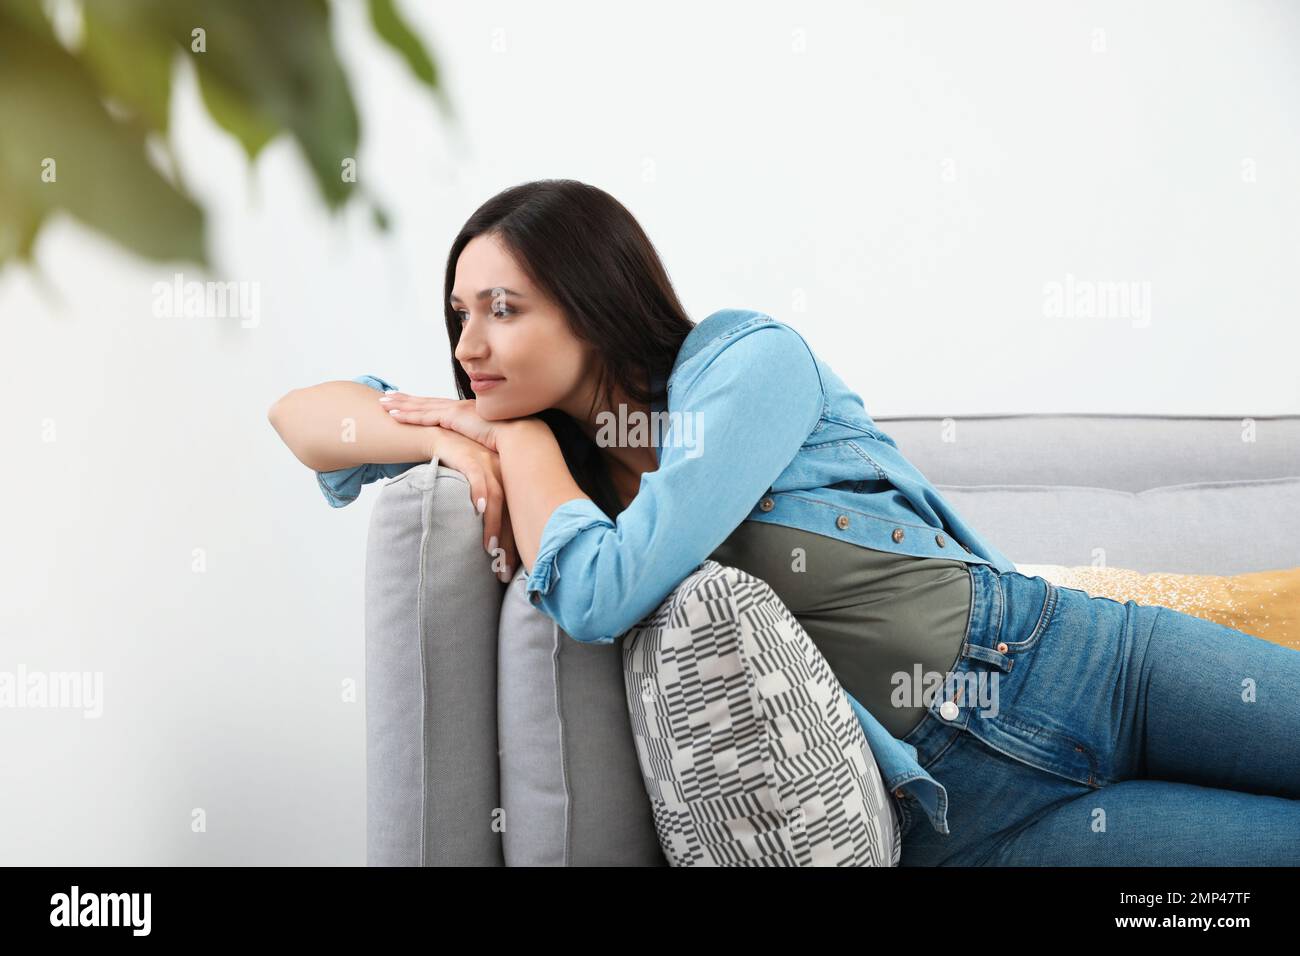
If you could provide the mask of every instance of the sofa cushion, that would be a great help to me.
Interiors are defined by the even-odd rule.
[[[1090,487],[1021,485],[936,486],[965,519],[1017,564],[1102,565],[1151,572],[1231,575],[1300,565],[1300,536],[1295,534],[1293,515],[1300,514],[1300,477],[1188,483],[1133,492]]]
[[[762,579],[709,559],[683,581],[654,612],[622,637],[625,687],[639,761],[660,844],[673,866],[891,866],[899,864],[901,843],[896,812],[857,719],[837,679],[798,621]]]
[[[618,644],[585,644],[572,639],[528,599],[522,566],[506,589],[500,612],[497,690],[504,858],[507,866],[665,866],[639,771],[623,687],[621,650]]]
[[[874,420],[893,439],[906,457],[934,483],[957,486],[1018,485],[1105,488],[1134,493],[1196,482],[1231,482],[1300,477],[1300,416],[1219,416],[1033,413],[1005,415],[966,415],[955,417],[876,416]]]
[[[373,866],[420,865],[501,866],[501,835],[493,825],[499,809],[496,710],[496,633],[502,586],[493,574],[482,546],[482,520],[471,504],[466,477],[434,460],[416,466],[388,482],[377,497],[370,519],[365,566],[367,864]]]

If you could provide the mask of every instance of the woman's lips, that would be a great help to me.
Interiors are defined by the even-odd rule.
[[[505,378],[485,378],[483,379],[471,379],[471,385],[476,393],[492,388],[503,383]]]

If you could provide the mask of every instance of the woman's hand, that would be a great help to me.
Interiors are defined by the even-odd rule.
[[[441,463],[463,474],[469,482],[471,501],[484,520],[483,541],[485,550],[491,557],[491,569],[505,583],[509,583],[520,563],[506,501],[499,454],[450,429],[438,428],[433,452]]]
[[[388,410],[395,420],[405,423],[432,426],[437,426],[454,431],[494,452],[498,451],[496,441],[501,422],[487,421],[479,416],[475,400],[460,400],[412,396],[398,391],[385,393],[379,400]]]

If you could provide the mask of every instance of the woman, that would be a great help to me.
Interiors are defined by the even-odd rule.
[[[903,816],[903,864],[1131,865],[1300,863],[1300,653],[1160,606],[1124,604],[1026,576],[964,521],[867,416],[861,401],[790,327],[760,313],[726,309],[691,325],[649,240],[625,208],[598,189],[564,180],[530,183],[504,191],[475,212],[452,245],[445,276],[446,319],[460,400],[412,397],[371,376],[292,392],[272,408],[271,420],[300,460],[318,472],[331,504],[347,504],[364,483],[433,458],[466,474],[483,526],[490,567],[508,581],[522,560],[531,599],[574,639],[607,643],[638,622],[707,557],[766,580],[804,627],[846,690]]]

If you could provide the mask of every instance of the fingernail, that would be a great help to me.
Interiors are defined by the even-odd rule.
[[[389,409],[388,412],[391,415],[395,415],[399,414],[400,409]]]
[[[485,512],[486,508],[486,501],[484,497],[477,498],[476,506],[477,510],[480,514]]]
[[[511,569],[508,568],[498,572],[498,576],[502,583],[509,584],[513,578],[513,574],[511,573]]]
[[[489,541],[489,553],[494,555],[494,553],[497,548],[498,544],[498,540],[497,536],[490,536]]]
[[[383,403],[386,403],[392,400],[389,395],[382,395],[378,400]]]

